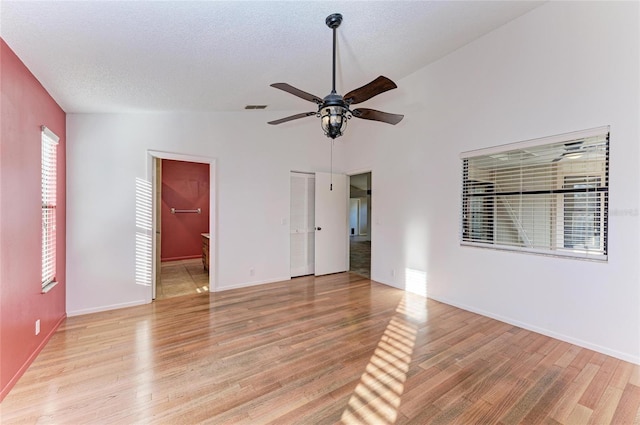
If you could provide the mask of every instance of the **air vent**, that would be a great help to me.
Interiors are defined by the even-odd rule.
[[[250,110],[251,109],[264,109],[268,106],[266,105],[246,105],[244,109]]]

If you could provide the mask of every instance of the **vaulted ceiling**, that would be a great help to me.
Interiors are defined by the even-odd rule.
[[[332,35],[324,20],[329,14],[339,12],[345,17],[338,31],[337,89],[342,94],[383,75],[397,81],[538,6],[540,1],[75,1],[1,1],[0,5],[0,34],[66,112],[205,111],[237,111],[249,104],[267,104],[269,110],[302,111],[305,101],[268,86],[275,82],[285,82],[323,98],[331,90]]]

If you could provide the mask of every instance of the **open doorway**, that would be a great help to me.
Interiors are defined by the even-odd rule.
[[[159,180],[159,194],[160,204],[158,209],[160,226],[156,231],[160,247],[160,272],[156,280],[156,299],[163,299],[208,292],[208,258],[203,254],[208,250],[210,233],[209,229],[210,177],[209,164],[160,158],[157,163]]]
[[[370,278],[371,274],[371,208],[372,204],[371,189],[371,172],[360,174],[349,176],[349,187],[350,191],[349,202],[349,262],[350,266],[349,271],[365,277]]]
[[[213,225],[215,221],[215,159],[160,152],[150,151],[150,167],[153,171],[153,263],[152,298],[157,300],[185,295],[211,292],[215,281],[215,254],[216,240]]]

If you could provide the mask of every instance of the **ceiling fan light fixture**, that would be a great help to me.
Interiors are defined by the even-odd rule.
[[[335,106],[327,106],[321,109],[319,112],[321,119],[321,126],[326,136],[332,139],[334,139],[341,136],[345,130],[347,125],[347,121],[349,118],[348,109],[336,104]]]

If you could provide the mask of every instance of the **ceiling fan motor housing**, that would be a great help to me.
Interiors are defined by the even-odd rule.
[[[340,95],[335,92],[332,92],[324,98],[322,104],[320,105],[320,109],[330,106],[339,106],[343,108],[348,109],[348,104],[344,100],[343,96]]]

